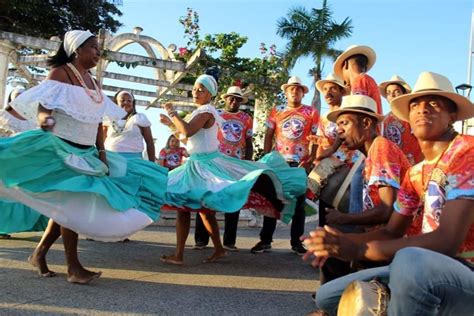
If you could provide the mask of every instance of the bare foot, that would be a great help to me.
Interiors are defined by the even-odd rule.
[[[87,270],[83,268],[82,268],[77,271],[72,272],[68,272],[68,274],[67,281],[71,283],[83,284],[87,284],[94,280],[98,279],[101,276],[102,272],[95,272]]]
[[[183,260],[178,259],[175,255],[164,255],[160,257],[160,261],[161,261],[164,263],[178,265],[183,265]]]
[[[222,251],[218,252],[214,252],[213,255],[204,260],[203,259],[203,263],[209,263],[216,262],[217,260],[226,256],[226,252],[225,251]]]
[[[49,269],[47,265],[46,260],[44,257],[40,257],[35,251],[31,256],[28,257],[28,262],[34,267],[38,270],[38,274],[43,277],[55,277],[56,273],[50,270]]]

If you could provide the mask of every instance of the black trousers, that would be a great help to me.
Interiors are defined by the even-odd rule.
[[[240,211],[232,213],[225,213],[225,224],[224,231],[223,244],[228,246],[232,246],[236,244],[236,237]],[[196,212],[195,231],[194,237],[196,243],[200,242],[207,245],[209,242],[209,235],[204,225],[200,215]]]

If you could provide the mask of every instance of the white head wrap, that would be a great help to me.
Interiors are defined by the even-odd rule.
[[[212,96],[216,96],[218,89],[218,85],[215,79],[211,75],[203,74],[204,75],[200,75],[196,80],[195,83],[199,83],[205,86]]]
[[[89,31],[90,30],[85,31],[79,30],[72,30],[74,31],[69,31],[65,33],[64,40],[64,49],[68,57],[69,57],[75,52],[78,47],[82,45],[85,41],[91,37],[96,36]]]
[[[123,94],[128,94],[132,99],[132,101],[134,101],[134,97],[130,91],[125,90],[121,90],[117,95],[117,97]]]

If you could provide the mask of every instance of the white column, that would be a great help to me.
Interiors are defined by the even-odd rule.
[[[11,52],[15,50],[15,47],[8,41],[0,41],[0,104],[0,108],[2,108],[5,101],[6,86],[7,82],[8,71],[9,57]]]

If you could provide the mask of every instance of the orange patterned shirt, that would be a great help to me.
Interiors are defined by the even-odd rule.
[[[412,165],[416,164],[422,161],[424,157],[418,142],[416,138],[413,134],[410,126],[408,122],[399,119],[391,112],[387,114],[383,122],[383,136],[385,137],[397,145],[405,154]]]
[[[378,85],[372,77],[365,73],[361,73],[356,79],[351,88],[351,95],[363,95],[368,96],[375,100],[377,107],[377,114],[383,114],[382,108],[382,104],[380,92]]]
[[[228,112],[220,108],[217,113],[225,120],[218,130],[219,150],[222,154],[244,160],[246,151],[246,140],[253,137],[253,120],[247,113],[239,111],[235,113]]]
[[[377,189],[381,186],[388,186],[399,189],[406,172],[410,168],[410,164],[402,151],[394,144],[385,138],[378,135],[373,142],[368,152],[365,162],[365,168],[363,174],[364,178],[363,199],[363,210],[365,211],[376,207],[380,202],[380,197]]]
[[[266,122],[267,127],[275,130],[275,150],[279,152],[288,161],[300,162],[305,157],[309,155],[309,146],[310,142],[307,138],[310,134],[316,135],[319,120],[319,115],[318,111],[310,106],[302,105],[296,109],[285,105],[280,105],[273,108]]]
[[[403,215],[412,216],[423,214],[422,227],[422,233],[428,233],[437,229],[439,225],[439,221],[442,213],[448,211],[444,209],[446,201],[457,199],[467,199],[474,200],[474,179],[473,175],[474,165],[474,136],[462,135],[458,135],[451,143],[449,147],[442,156],[432,161],[424,161],[410,168],[402,184],[395,207],[396,211]],[[471,225],[467,235],[457,254],[470,262],[474,263],[474,225]]]

